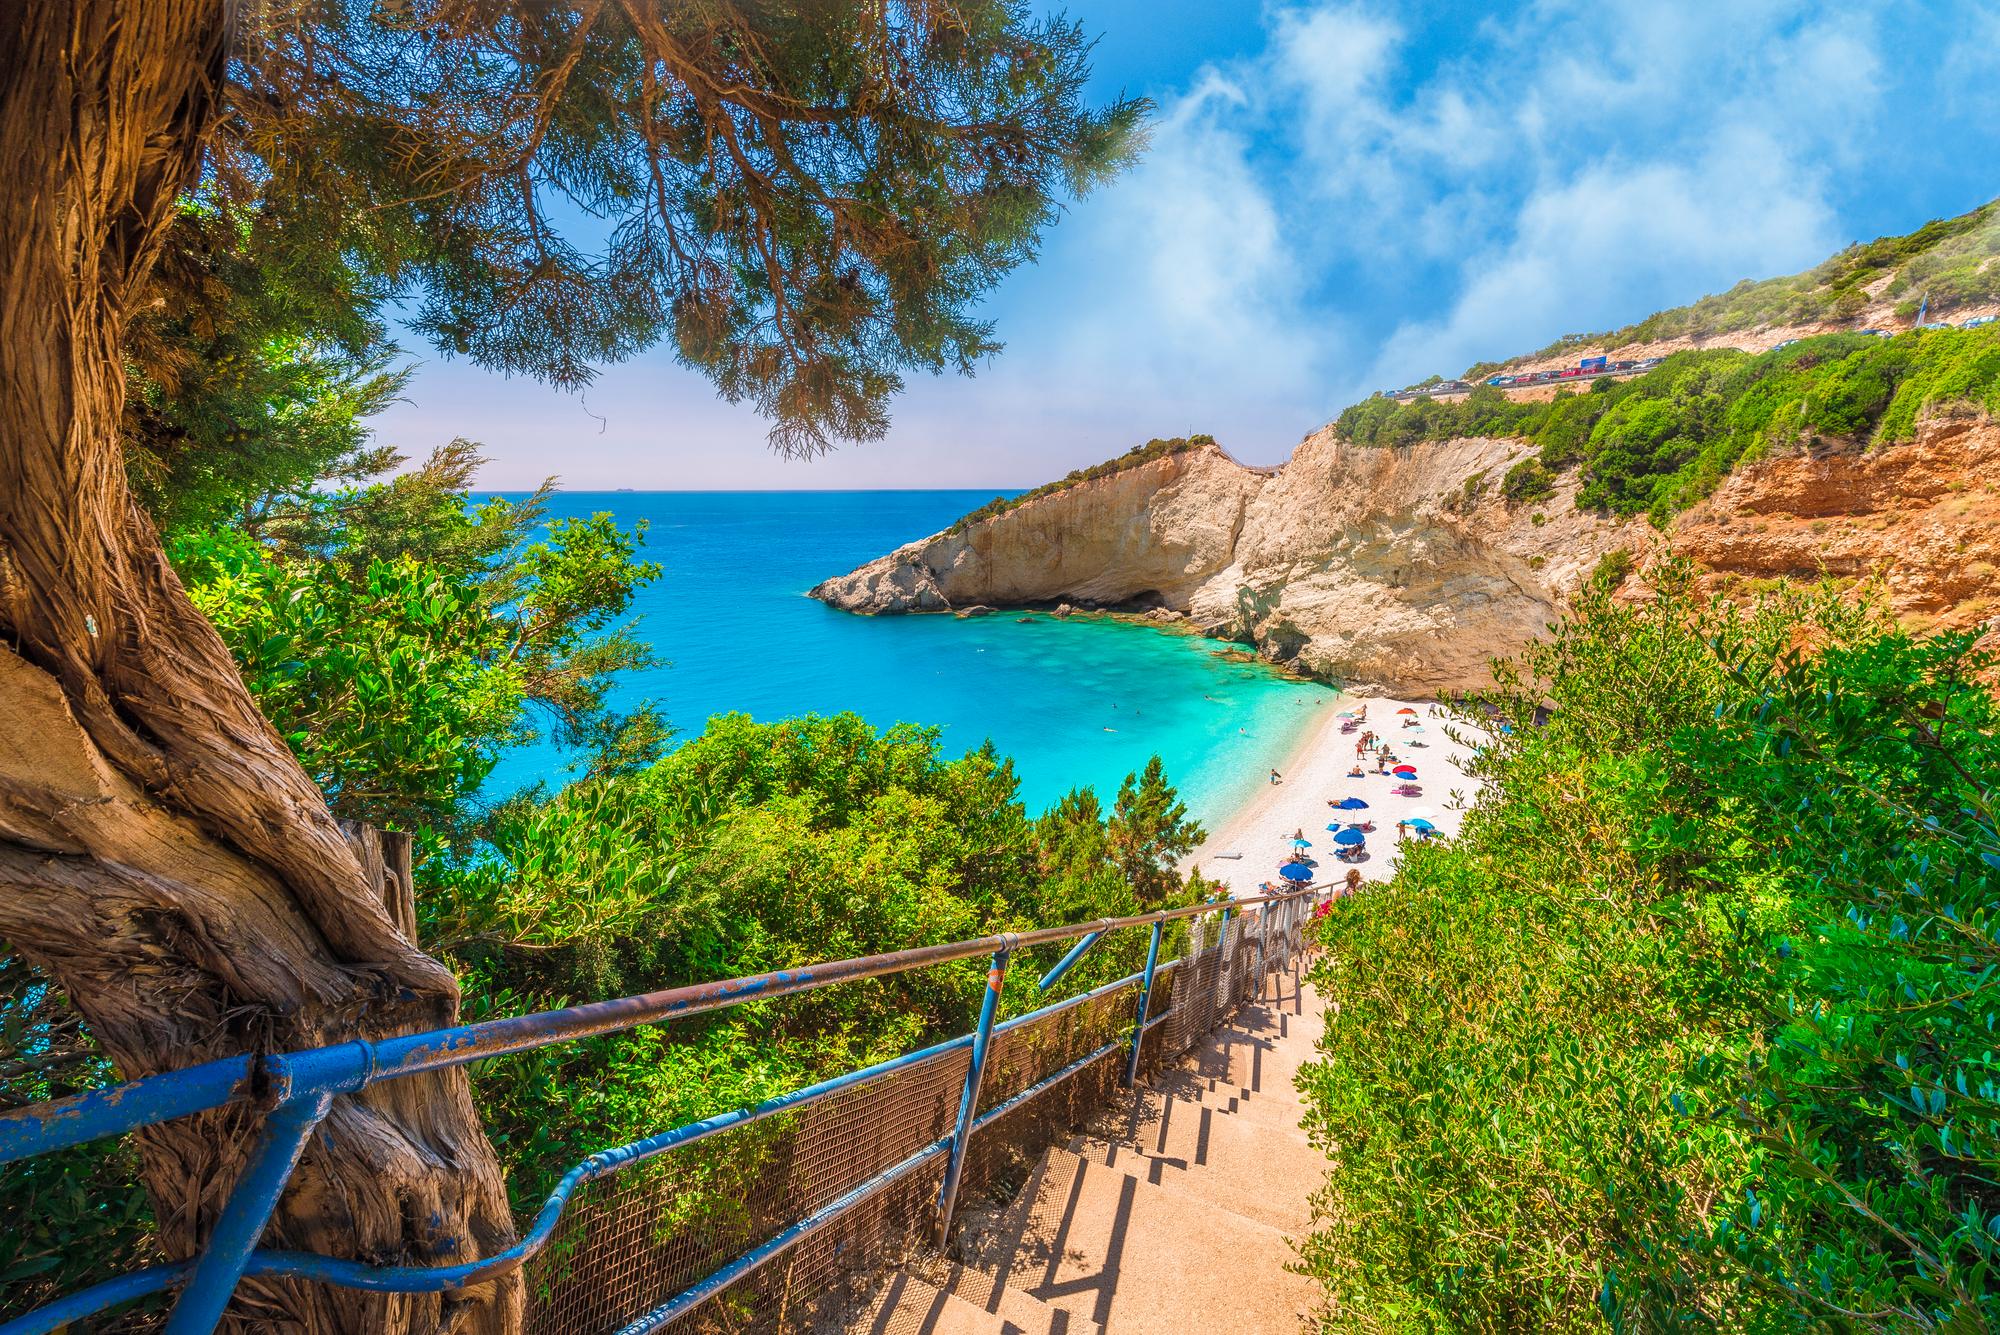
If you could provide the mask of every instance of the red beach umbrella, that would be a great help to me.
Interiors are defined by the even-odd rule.
[[[1418,713],[1413,707],[1403,707],[1396,711],[1400,715],[1414,715]]]

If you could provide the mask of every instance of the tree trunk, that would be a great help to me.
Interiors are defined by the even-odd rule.
[[[119,433],[125,383],[120,348],[125,324],[220,101],[231,7],[204,0],[5,0],[0,22],[0,937],[54,975],[128,1079],[228,1055],[376,1037],[455,1022],[459,994],[450,972],[418,950],[406,900],[384,901],[380,844],[344,838],[322,796],[257,709],[220,638],[188,601],[125,482]],[[391,1262],[461,1262],[503,1247],[514,1237],[503,1184],[461,1071],[396,1081],[338,1101],[297,1171],[264,1244]],[[519,1325],[521,1283],[512,1278],[454,1298],[373,1296],[324,1286],[249,1282],[231,1315],[243,1326],[317,1331],[504,1330]],[[144,1170],[166,1252],[181,1258],[198,1249],[243,1161],[258,1116],[236,1108],[143,1132]]]

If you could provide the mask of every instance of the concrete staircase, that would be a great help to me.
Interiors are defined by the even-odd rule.
[[[1248,1335],[1297,1335],[1316,1311],[1319,1285],[1286,1269],[1310,1220],[1309,1198],[1322,1180],[1326,1165],[1298,1127],[1303,1108],[1292,1078],[1312,1053],[1324,1012],[1316,995],[1284,974],[1181,1063],[1121,1098],[1086,1132],[1045,1153],[1014,1202],[993,1212],[965,1211],[955,1258],[915,1260],[892,1275],[848,1332],[859,1335],[1195,1335],[1224,1330]]]

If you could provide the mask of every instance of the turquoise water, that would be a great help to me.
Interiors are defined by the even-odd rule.
[[[1038,812],[1074,785],[1093,785],[1108,801],[1122,777],[1158,753],[1196,816],[1213,826],[1290,755],[1302,725],[1334,695],[1324,688],[1288,680],[1256,664],[1229,662],[1215,642],[1149,627],[1092,619],[920,616],[870,618],[834,611],[804,596],[811,585],[942,527],[992,494],[960,491],[562,494],[553,499],[552,519],[609,511],[622,522],[649,521],[647,556],[663,565],[663,577],[640,595],[640,633],[669,663],[628,679],[618,695],[622,706],[650,696],[683,734],[694,735],[712,714],[741,710],[763,722],[811,712],[854,711],[878,726],[901,721],[942,725],[946,747],[956,754],[989,737],[1016,762],[1028,808]],[[546,745],[508,756],[488,783],[488,791],[507,792],[538,778],[562,782],[568,759]]]

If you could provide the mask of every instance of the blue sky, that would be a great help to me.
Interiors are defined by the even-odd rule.
[[[1007,349],[971,379],[917,377],[897,403],[891,436],[804,464],[770,456],[756,415],[728,405],[660,349],[611,369],[581,398],[441,360],[426,349],[408,397],[382,420],[381,438],[412,455],[459,434],[483,442],[491,459],[483,485],[522,488],[554,473],[572,488],[1011,487],[1032,485],[1155,436],[1209,431],[1247,462],[1278,462],[1301,438],[1368,391],[1540,346],[1565,331],[1613,327],[1737,281],[1805,268],[1850,241],[1903,231],[2000,196],[2000,0],[1792,3],[1775,0],[1547,0],[1506,6],[1433,3],[1253,3],[1248,0],[1077,0],[1063,8],[1098,33],[1097,90],[1143,93],[1160,104],[1150,152],[1134,171],[1069,210],[1033,268],[1015,273],[988,304]]]

